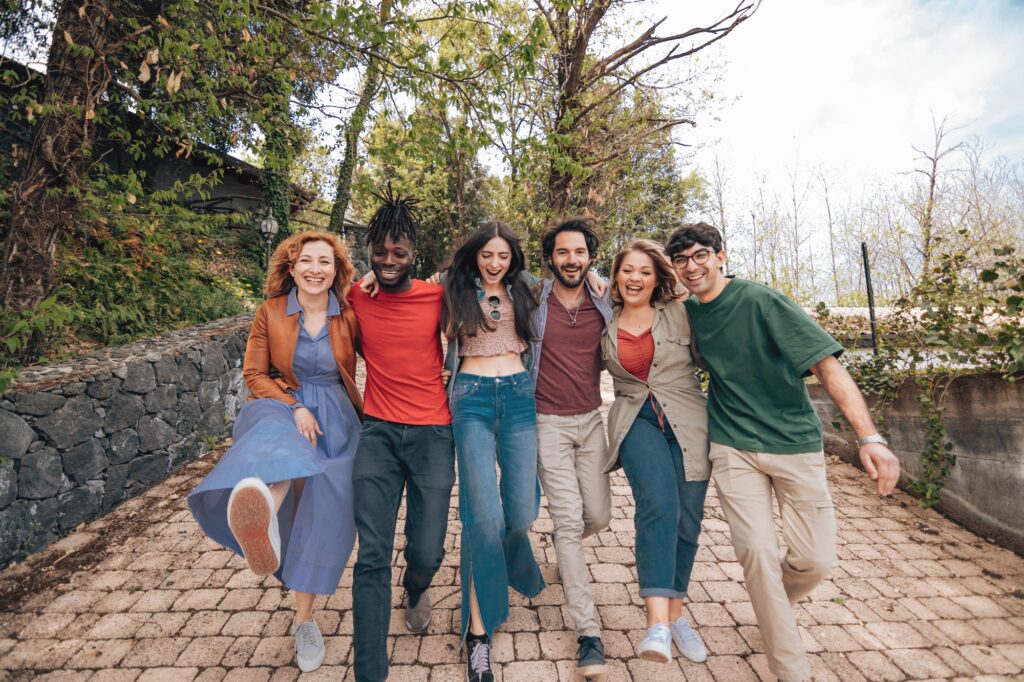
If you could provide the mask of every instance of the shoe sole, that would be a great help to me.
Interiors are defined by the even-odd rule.
[[[275,553],[270,540],[270,529],[272,509],[261,491],[253,486],[235,490],[229,503],[228,518],[228,525],[239,544],[251,571],[258,576],[265,576],[273,573],[279,568],[279,559]]]
[[[647,650],[639,653],[639,658],[647,661],[665,664],[669,662],[671,658],[659,652],[652,650]]]
[[[606,664],[595,664],[587,666],[579,667],[577,669],[578,675],[588,679],[592,677],[602,676],[606,672],[607,666]]]
[[[683,657],[692,662],[699,663],[703,662],[707,660],[707,653],[700,657],[694,657],[689,655],[681,650],[680,649],[680,653]]]

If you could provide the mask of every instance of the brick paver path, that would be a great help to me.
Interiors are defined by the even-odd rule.
[[[0,575],[0,679],[113,680],[294,680],[301,674],[293,664],[290,599],[273,578],[255,579],[235,556],[204,538],[187,510],[184,498],[213,463],[207,456],[145,494]],[[937,678],[1020,679],[1024,668],[1024,560],[981,539],[934,512],[921,510],[902,492],[885,501],[874,495],[861,472],[832,460],[829,479],[838,514],[840,568],[795,610],[817,679],[847,682]],[[645,624],[634,564],[633,500],[622,472],[613,475],[614,515],[610,529],[584,542],[610,665],[605,680],[772,680],[714,488],[710,492],[687,612],[711,652],[704,665],[677,660],[663,667],[634,658]],[[494,639],[497,678],[509,682],[573,679],[576,641],[563,601],[546,507],[534,527],[533,542],[549,586],[532,603],[513,595],[511,615]],[[428,635],[408,634],[399,609],[392,618],[390,645],[393,680],[452,681],[465,679],[459,653],[458,525],[453,497],[446,558],[430,592],[437,607]],[[327,642],[325,666],[302,679],[352,679],[351,567],[334,596],[318,600],[317,618]],[[400,584],[403,559],[396,555],[394,582]],[[401,605],[401,589],[394,589],[393,605]]]

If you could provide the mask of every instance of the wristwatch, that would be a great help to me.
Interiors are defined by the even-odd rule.
[[[872,443],[879,443],[884,446],[888,446],[888,441],[884,437],[877,433],[855,440],[857,447]]]

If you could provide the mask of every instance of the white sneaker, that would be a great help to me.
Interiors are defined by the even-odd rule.
[[[249,477],[238,482],[233,489],[229,498],[227,509],[228,525],[239,544],[252,572],[259,576],[269,575],[275,572],[280,564],[280,537],[277,518],[271,493],[268,487],[259,478]]]
[[[705,661],[707,657],[707,650],[701,638],[691,627],[684,617],[681,617],[674,622],[670,624],[672,638],[676,645],[682,655],[691,661],[699,663]]]
[[[315,620],[311,620],[301,624],[295,628],[294,635],[297,666],[304,672],[311,672],[317,670],[323,663],[325,656],[325,644],[321,633]]]
[[[672,637],[669,626],[662,624],[656,624],[647,629],[646,636],[638,646],[637,651],[640,658],[651,662],[664,663],[670,662],[672,657],[671,646]]]

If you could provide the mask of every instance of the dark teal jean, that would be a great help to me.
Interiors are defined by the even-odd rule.
[[[462,637],[468,632],[470,607],[468,586],[473,584],[487,634],[491,635],[509,616],[509,586],[528,597],[536,596],[545,586],[527,534],[539,512],[540,490],[537,474],[536,410],[532,382],[527,371],[509,376],[490,377],[459,373],[454,378],[451,407],[458,466],[459,496],[459,514],[462,525],[460,578],[462,587]]]
[[[388,678],[387,640],[391,615],[392,558],[399,507],[404,490],[407,504],[404,528],[406,566],[402,582],[410,604],[414,604],[429,586],[445,555],[444,549],[452,487],[455,479],[452,428],[447,425],[408,425],[367,417],[363,424],[353,472],[355,523],[360,540],[353,582],[354,647],[355,678],[359,682],[379,682]]]
[[[708,481],[686,481],[681,448],[666,417],[659,420],[649,397],[620,446],[620,460],[633,492],[636,505],[634,521],[636,538],[636,561],[641,597],[681,598],[686,596],[697,549]]]

